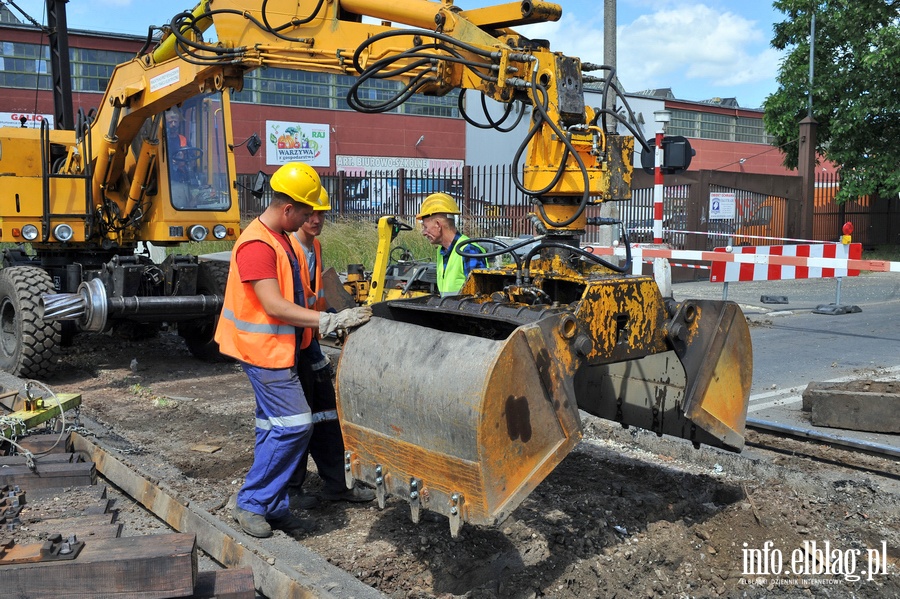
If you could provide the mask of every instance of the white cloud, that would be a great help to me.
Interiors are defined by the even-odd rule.
[[[736,94],[732,87],[747,86],[741,91],[746,95],[746,89],[756,84],[769,88],[774,84],[781,55],[769,46],[769,24],[751,20],[729,10],[717,10],[705,4],[689,4],[682,2],[662,2],[656,0],[656,12],[646,13],[618,27],[617,63],[619,78],[628,92],[670,86],[680,98],[699,100],[714,95],[727,96]],[[596,63],[603,63],[603,11],[597,11],[592,19],[577,18],[573,12],[565,13],[559,22],[534,25],[521,30],[525,35],[550,39],[552,49]],[[623,22],[621,8],[618,21]]]
[[[633,88],[666,86],[677,87],[679,79],[704,80],[710,87],[738,85],[772,80],[777,72],[778,62],[777,53],[768,47],[768,39],[762,28],[755,22],[731,12],[719,12],[703,4],[686,5],[639,17],[631,23],[619,27],[619,54],[622,78],[632,83]]]

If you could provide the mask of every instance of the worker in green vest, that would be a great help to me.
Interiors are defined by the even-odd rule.
[[[463,257],[455,251],[458,246],[466,253],[484,252],[483,248],[473,243],[466,243],[469,238],[458,231],[455,218],[460,214],[460,209],[454,199],[448,194],[440,192],[426,197],[416,218],[422,220],[422,231],[425,238],[436,247],[436,265],[438,290],[442,296],[457,295],[472,269],[487,267],[486,259],[478,257]]]

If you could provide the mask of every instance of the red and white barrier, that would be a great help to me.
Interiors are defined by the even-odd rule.
[[[733,248],[733,255],[753,255],[753,262],[733,262],[717,261],[712,264],[710,281],[724,283],[729,282],[827,278],[858,276],[861,270],[849,268],[849,260],[861,260],[863,246],[859,243],[844,244],[834,243],[806,244],[775,246],[743,246]],[[820,259],[843,260],[843,265],[820,261]],[[728,252],[726,247],[713,250],[721,253]],[[772,261],[775,256],[781,257],[777,262]]]
[[[714,270],[724,264],[747,265],[751,267],[757,265],[794,267],[796,273],[798,268],[803,269],[833,269],[838,272],[849,271],[888,272],[900,273],[900,262],[877,260],[860,260],[861,244],[848,244],[852,246],[859,246],[859,253],[855,250],[844,257],[807,256],[772,253],[760,255],[741,252],[728,252],[723,248],[717,248],[718,251],[676,250],[669,248],[639,244],[633,244],[631,249],[634,273],[639,275],[643,262],[659,258],[663,258],[673,261],[709,262]],[[613,255],[624,259],[626,249],[622,246],[613,247],[588,245],[582,248],[597,255]],[[821,244],[825,245],[839,245],[843,244]]]

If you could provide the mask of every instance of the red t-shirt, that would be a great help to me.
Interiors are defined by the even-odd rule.
[[[244,283],[266,279],[278,279],[278,274],[275,250],[267,243],[260,241],[251,241],[240,246],[236,256],[236,262],[241,280]],[[283,234],[279,234],[267,227],[266,227],[273,236],[280,241],[285,250],[296,259],[288,237]]]

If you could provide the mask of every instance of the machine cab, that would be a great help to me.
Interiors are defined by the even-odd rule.
[[[215,211],[227,210],[231,203],[228,170],[228,149],[225,134],[223,102],[221,93],[193,97],[165,111],[164,120],[165,159],[171,203],[176,210],[192,210]]]

